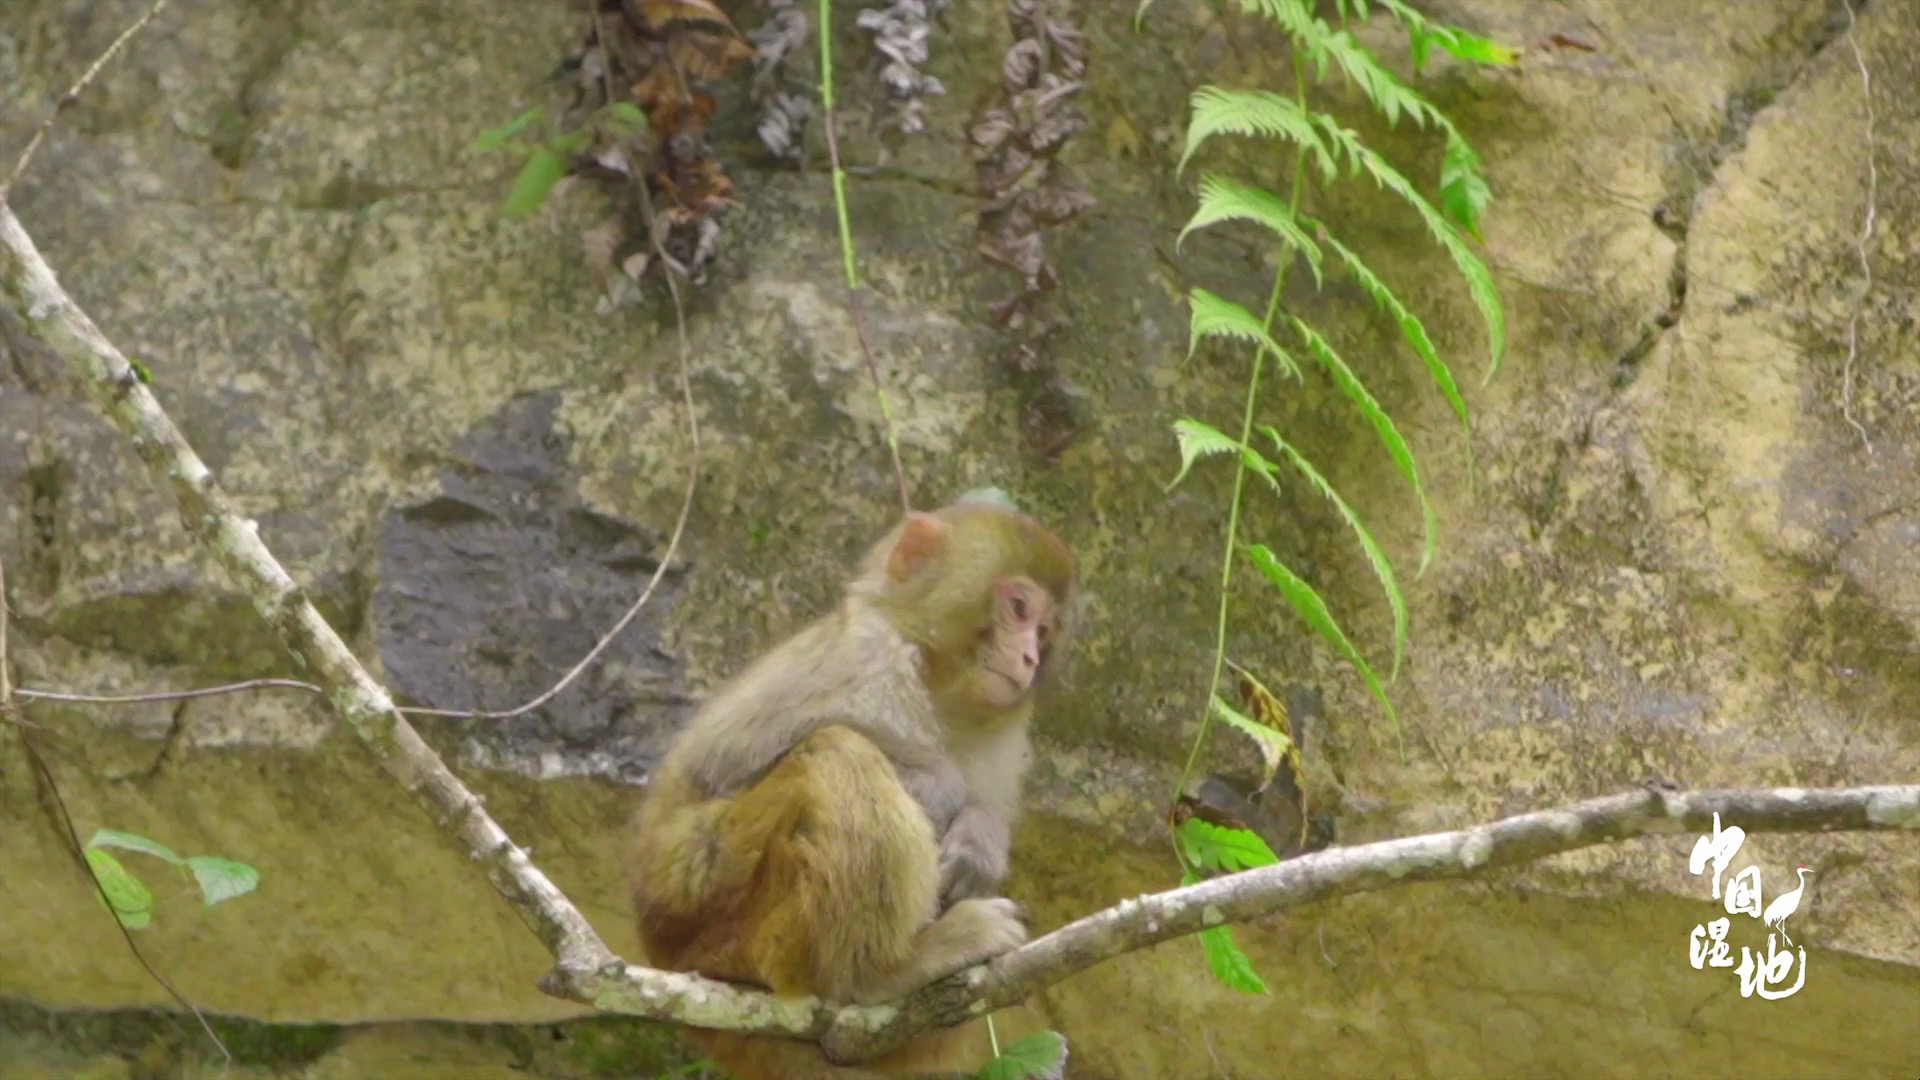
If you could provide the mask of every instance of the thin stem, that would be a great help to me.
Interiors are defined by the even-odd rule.
[[[1223,549],[1215,643],[1211,675],[1206,688],[1201,723],[1174,790],[1173,801],[1177,803],[1193,773],[1210,734],[1213,702],[1223,669],[1240,511],[1247,470],[1244,457],[1236,454],[1232,495]],[[1243,449],[1249,444],[1265,354],[1264,346],[1254,346],[1239,443]],[[1270,332],[1278,310],[1293,252],[1292,246],[1283,246],[1261,326]],[[1306,149],[1297,148],[1290,197],[1290,214],[1297,216],[1306,186]],[[1307,103],[1303,60],[1296,46],[1294,57],[1296,100],[1304,112]],[[1189,869],[1184,853],[1175,839],[1173,847],[1183,869]]]
[[[866,334],[858,303],[859,283],[845,187],[845,173],[839,153],[834,111],[831,36],[831,0],[820,0],[817,32],[820,39],[820,91],[823,107],[823,127],[829,154],[831,175],[850,316],[880,408],[884,430],[904,514],[912,511],[910,490],[902,459],[890,402],[882,384],[878,365]]]

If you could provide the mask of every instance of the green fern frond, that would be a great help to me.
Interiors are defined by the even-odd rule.
[[[1481,174],[1481,164],[1477,155],[1457,132],[1450,129],[1441,171],[1440,204],[1447,216],[1466,230],[1478,240],[1482,239],[1478,227],[1479,220],[1492,199],[1491,192]]]
[[[1319,492],[1333,504],[1355,534],[1373,569],[1392,610],[1394,628],[1393,641],[1393,660],[1388,681],[1397,681],[1397,674],[1403,658],[1409,623],[1407,608],[1389,560],[1351,506],[1345,501],[1319,471],[1271,425],[1262,425],[1261,430],[1289,459]]]
[[[1322,365],[1347,397],[1355,404],[1374,427],[1390,456],[1411,485],[1422,512],[1424,539],[1422,558],[1416,577],[1424,574],[1435,551],[1437,531],[1435,514],[1420,481],[1412,452],[1389,416],[1352,370],[1321,335],[1300,319],[1290,316],[1289,320],[1301,336],[1309,351]]]
[[[1471,425],[1466,404],[1461,396],[1449,366],[1439,357],[1422,323],[1360,258],[1356,253],[1323,230],[1322,239],[1339,257],[1363,288],[1379,306],[1393,317],[1404,338],[1420,357],[1462,424],[1464,432],[1471,433]]]
[[[1323,21],[1314,17],[1308,0],[1237,0],[1241,9],[1249,14],[1261,15],[1272,21],[1305,44],[1324,36],[1330,30]]]
[[[1357,671],[1387,715],[1404,759],[1404,747],[1396,712],[1378,677],[1332,617],[1324,601],[1314,589],[1284,564],[1265,545],[1255,544],[1244,547],[1255,565],[1311,627],[1333,646]]]
[[[1408,28],[1413,49],[1415,71],[1423,69],[1431,45],[1438,45],[1445,51],[1464,62],[1492,66],[1510,66],[1518,61],[1518,51],[1454,26],[1434,22],[1403,0],[1375,0],[1386,10]]]
[[[1210,337],[1222,337],[1258,345],[1272,355],[1283,371],[1297,378],[1301,375],[1297,363],[1270,335],[1259,319],[1241,305],[1200,288],[1194,288],[1190,294],[1190,360],[1202,339]]]
[[[1191,116],[1185,149],[1176,170],[1177,177],[1198,148],[1208,139],[1216,135],[1266,136],[1287,140],[1304,148],[1314,160],[1324,179],[1331,181],[1337,174],[1333,155],[1316,130],[1311,116],[1293,99],[1269,91],[1253,90],[1230,90],[1215,86],[1202,86],[1190,98]]]
[[[1276,756],[1283,755],[1295,745],[1287,735],[1273,727],[1259,722],[1232,706],[1216,694],[1212,697],[1211,705],[1215,718],[1239,730],[1257,742],[1271,745]]]
[[[1183,418],[1174,422],[1173,428],[1177,439],[1182,461],[1180,471],[1166,486],[1165,490],[1171,491],[1185,476],[1196,461],[1203,457],[1236,452],[1240,449],[1240,443],[1210,425],[1188,418]]]
[[[1397,195],[1420,215],[1432,235],[1451,257],[1466,280],[1471,298],[1479,309],[1488,328],[1490,357],[1488,381],[1497,373],[1505,348],[1504,314],[1491,274],[1485,265],[1468,247],[1455,228],[1414,186],[1409,180],[1354,133],[1333,123],[1323,123],[1322,128],[1332,136],[1334,146],[1375,180],[1377,184]]]
[[[1278,863],[1278,858],[1263,838],[1249,829],[1225,827],[1194,817],[1181,823],[1177,835],[1191,864],[1206,870],[1231,873]],[[1268,733],[1273,730],[1256,724]]]
[[[1230,988],[1246,993],[1268,994],[1268,988],[1255,971],[1250,960],[1235,944],[1229,926],[1209,927],[1198,935],[1210,968],[1218,980]],[[1201,879],[1192,870],[1185,870],[1182,876],[1182,886],[1197,884]]]
[[[1270,486],[1278,490],[1278,465],[1261,454],[1257,449],[1243,444],[1208,424],[1187,417],[1175,422],[1174,428],[1182,459],[1181,471],[1163,489],[1170,492],[1186,475],[1194,463],[1204,457],[1237,452],[1244,467],[1266,479]]]
[[[1264,226],[1305,256],[1318,288],[1322,281],[1321,263],[1324,255],[1318,244],[1298,224],[1294,211],[1287,201],[1263,189],[1212,175],[1202,177],[1198,207],[1176,241],[1176,250],[1190,232],[1220,222],[1237,220],[1248,221]]]
[[[1321,46],[1323,55],[1339,66],[1351,82],[1365,94],[1386,119],[1391,129],[1403,113],[1411,117],[1418,126],[1425,128],[1430,123],[1452,133],[1453,125],[1439,110],[1385,67],[1346,30],[1328,34]]]

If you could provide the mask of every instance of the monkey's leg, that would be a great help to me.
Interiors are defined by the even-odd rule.
[[[1005,900],[966,900],[936,919],[939,853],[928,816],[901,782],[891,759],[866,737],[849,728],[831,725],[807,737],[757,784],[735,798],[721,824],[720,843],[731,847],[744,838],[766,837],[748,900],[739,910],[740,957],[754,976],[782,995],[815,994],[831,1000],[888,1001],[929,980],[989,957],[1025,940],[1015,905]],[[990,1052],[981,1023],[935,1032],[862,1067],[841,1068],[828,1063],[816,1043],[704,1031],[691,1033],[722,1065],[747,1078],[790,1080],[918,1075],[929,1070],[972,1071]]]
[[[738,798],[733,812],[753,821],[757,806],[800,807],[790,831],[774,835],[763,852],[756,892],[766,902],[754,934],[754,964],[777,993],[817,993],[831,1000],[882,1001],[1019,944],[1026,938],[1016,904],[1000,898],[959,904],[938,917],[939,856],[937,843],[925,812],[900,781],[890,759],[871,741],[851,728],[830,725],[807,737],[762,782]]]

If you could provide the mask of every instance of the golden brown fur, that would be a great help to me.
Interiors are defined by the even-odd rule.
[[[838,1001],[883,1002],[1022,943],[1027,936],[1016,905],[997,895],[1027,759],[1031,688],[1045,676],[1062,636],[1074,569],[1064,544],[1029,518],[1002,509],[964,503],[910,518],[874,547],[839,608],[776,648],[720,689],[676,740],[657,770],[640,811],[633,888],[643,946],[653,965]],[[989,1050],[978,1022],[928,1036],[858,1069],[833,1066],[812,1042],[701,1031],[692,1035],[716,1060],[745,1080],[819,1077],[837,1080],[976,1069]]]

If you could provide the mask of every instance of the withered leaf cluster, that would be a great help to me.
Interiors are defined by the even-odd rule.
[[[714,0],[594,0],[582,48],[562,66],[573,77],[576,93],[573,111],[591,114],[637,106],[647,122],[643,125],[598,125],[594,142],[574,162],[574,173],[644,183],[658,212],[652,226],[675,270],[698,282],[720,244],[717,217],[730,206],[734,181],[724,173],[708,140],[708,128],[717,106],[714,96],[699,88],[722,78],[755,52]],[[616,304],[638,295],[633,287],[655,260],[639,189],[628,188],[630,196],[612,216],[588,230],[583,239],[590,268]]]
[[[1008,17],[1015,39],[1003,59],[1001,85],[993,103],[974,119],[968,135],[976,148],[977,186],[987,202],[980,214],[977,245],[984,258],[1021,275],[1023,289],[993,304],[993,314],[1002,327],[1018,327],[1032,320],[1040,297],[1058,285],[1057,274],[1046,256],[1041,229],[1063,223],[1096,204],[1092,195],[1074,183],[1056,158],[1068,139],[1089,126],[1076,100],[1084,85],[1088,53],[1085,38],[1076,25],[1074,0],[1007,0]]]
[[[769,11],[765,22],[747,35],[754,46],[751,96],[761,111],[755,129],[763,145],[776,158],[798,161],[803,156],[805,126],[815,113],[815,96],[799,83],[812,31],[811,21],[796,0],[761,0],[761,5]]]
[[[869,7],[858,15],[855,25],[873,34],[875,50],[880,58],[879,79],[892,101],[891,124],[905,134],[916,134],[926,129],[924,98],[944,95],[946,86],[937,78],[921,70],[930,57],[928,42],[932,35],[933,21],[945,13],[951,0],[892,0],[883,7]]]

